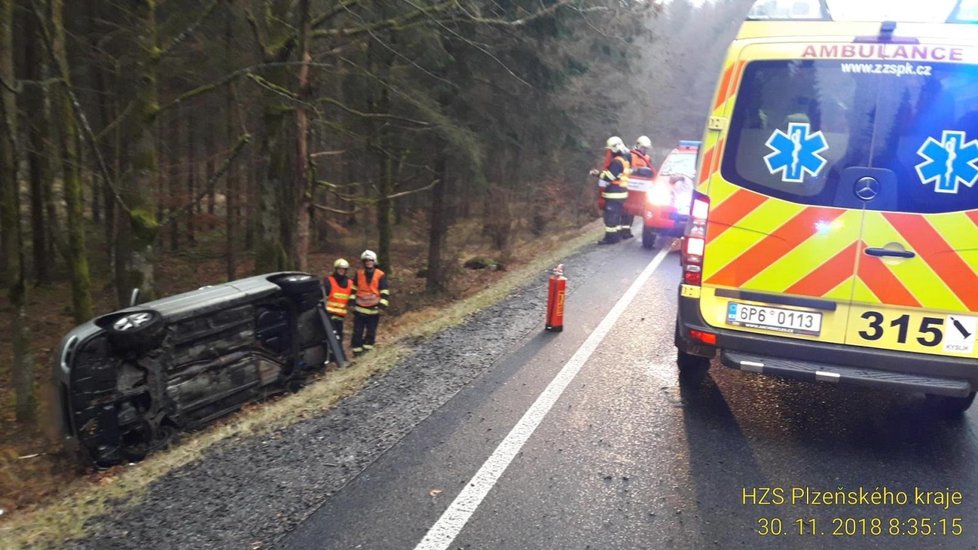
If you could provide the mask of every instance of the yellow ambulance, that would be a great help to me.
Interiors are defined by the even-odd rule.
[[[978,88],[978,0],[910,2],[763,0],[754,5],[728,52],[701,148],[696,187],[682,249],[682,276],[675,338],[681,379],[687,383],[699,381],[717,353],[723,365],[749,372],[808,380],[925,393],[929,404],[944,413],[959,414],[971,405],[978,385]]]

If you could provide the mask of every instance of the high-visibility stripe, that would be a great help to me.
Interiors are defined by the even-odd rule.
[[[842,214],[845,210],[815,207],[805,209],[786,223],[782,225],[733,261],[727,264],[708,280],[710,284],[739,287],[816,233],[819,223],[829,223]]]
[[[827,294],[845,281],[851,278],[855,269],[856,255],[859,249],[858,245],[854,242],[817,268],[809,272],[786,290],[786,293],[820,297]]]
[[[736,66],[735,72],[735,76],[733,85],[731,89],[731,96],[735,95],[740,88],[740,84],[745,70],[746,62],[742,61],[739,61]]]
[[[920,257],[893,261],[885,261],[893,275],[899,280],[922,306],[933,309],[954,310],[963,310],[965,306],[943,281],[938,273]],[[888,243],[899,243],[909,249],[914,248],[879,211],[867,211],[863,225],[863,239],[868,246],[877,247],[884,246]],[[862,254],[860,263],[882,260]]]
[[[927,219],[933,227],[947,242],[950,248],[958,253],[968,250],[974,250],[978,245],[978,230],[977,226],[978,218],[969,218],[968,213],[954,213],[952,214],[928,215]],[[978,266],[974,261],[970,263],[972,269],[976,269]]]
[[[974,222],[977,227],[978,225],[978,210],[973,210],[966,213],[966,215]]]
[[[707,240],[712,240],[716,238],[742,218],[766,201],[767,197],[744,189],[740,189],[716,207],[711,210],[708,220]]]
[[[921,215],[894,213],[883,213],[884,217],[908,241],[915,252],[930,265],[946,284],[971,311],[978,311],[978,293],[974,291],[978,286],[978,276],[948,244],[938,232]]]
[[[714,109],[718,108],[725,102],[728,97],[728,92],[727,92],[730,81],[735,65],[732,64],[724,70],[720,85],[717,91],[717,97],[715,102]]]
[[[699,175],[699,182],[701,183],[705,182],[708,178],[711,172],[710,166],[712,162],[712,158],[714,154],[715,147],[710,147],[704,154]]]
[[[717,143],[714,148],[714,153],[711,158],[710,171],[708,175],[711,176],[715,173],[719,171],[721,162],[721,158],[725,142],[725,139],[721,138]]]
[[[900,280],[894,275],[886,264],[879,258],[865,256],[860,262],[858,276],[883,304],[916,307],[920,307],[920,303],[907,289]],[[862,242],[860,250],[867,248],[866,244]]]
[[[735,230],[725,232],[717,238],[707,243],[703,277],[708,281],[711,276],[733,261],[745,252],[765,239],[771,231],[785,224],[804,210],[804,206],[775,199],[769,199],[739,220],[734,225]]]

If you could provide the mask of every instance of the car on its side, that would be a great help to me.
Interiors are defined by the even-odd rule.
[[[149,451],[162,445],[177,431],[195,428],[236,410],[244,404],[275,393],[298,388],[311,370],[322,367],[329,358],[330,340],[321,318],[322,291],[318,278],[303,272],[282,272],[241,279],[133,306],[92,319],[67,333],[56,352],[54,366],[60,412],[58,416],[66,445],[100,466],[141,459]]]

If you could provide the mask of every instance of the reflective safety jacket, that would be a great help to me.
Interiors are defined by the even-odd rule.
[[[327,291],[328,295],[325,307],[327,312],[334,318],[344,318],[347,314],[347,306],[349,301],[353,294],[354,288],[354,282],[351,278],[344,276],[339,278],[335,275],[330,275],[327,279]]]
[[[630,161],[632,170],[636,170],[642,168],[649,168],[652,166],[651,159],[648,155],[637,149],[631,149],[630,154],[631,159]]]
[[[629,168],[630,168],[628,159],[623,155],[619,154],[615,154],[612,158],[607,168],[599,176],[599,187],[601,191],[601,197],[607,200],[625,200],[628,196],[627,187]]]
[[[356,313],[366,315],[374,315],[379,314],[381,308],[387,308],[389,304],[389,291],[386,276],[382,270],[375,268],[368,273],[365,269],[358,270],[356,281],[353,290],[355,297],[355,304],[354,309]]]

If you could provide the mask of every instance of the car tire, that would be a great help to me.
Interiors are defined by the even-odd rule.
[[[159,346],[162,341],[164,334],[165,324],[160,313],[149,309],[125,312],[113,317],[109,318],[104,326],[113,349],[123,352],[143,352]]]
[[[299,296],[318,291],[320,287],[320,281],[315,277],[311,275],[303,273],[284,275],[272,279],[272,282],[280,287],[285,295],[289,297]]]
[[[693,355],[685,352],[681,350],[677,350],[677,364],[679,372],[679,380],[681,385],[691,387],[700,385],[703,381],[709,369],[711,361],[710,358]]]
[[[651,228],[643,226],[642,237],[642,247],[649,250],[654,249],[656,241],[657,236],[656,231]]]
[[[927,406],[932,410],[946,417],[954,417],[959,416],[965,412],[972,404],[976,396],[976,392],[971,392],[968,396],[962,397],[955,397],[942,395],[926,394]]]

